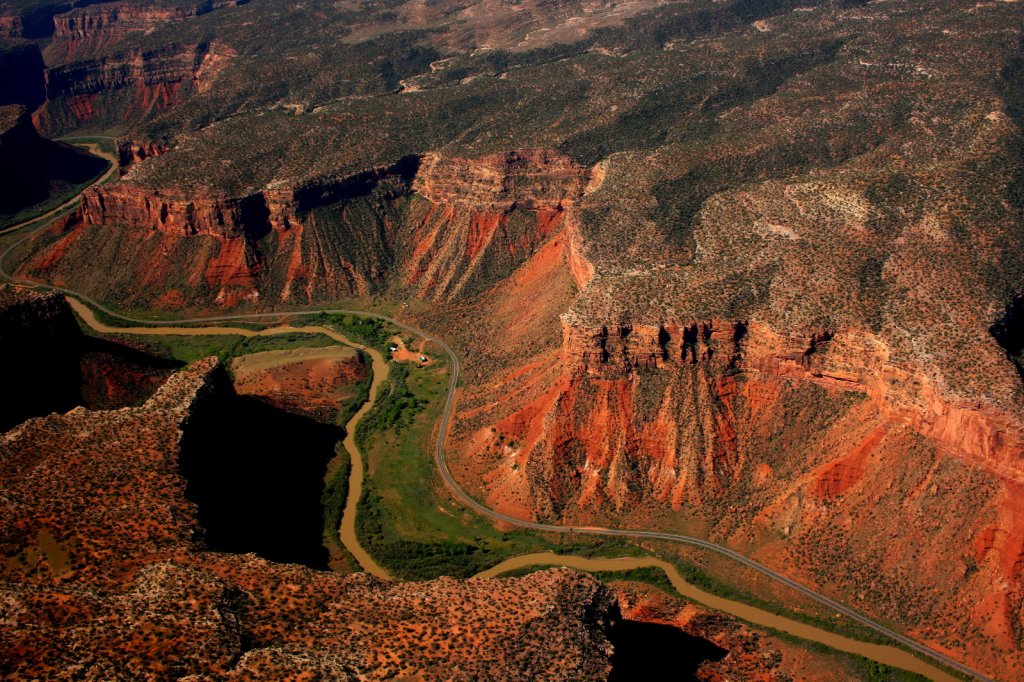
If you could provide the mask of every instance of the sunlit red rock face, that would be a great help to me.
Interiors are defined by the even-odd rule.
[[[462,426],[481,425],[461,435],[467,451],[456,459],[459,479],[482,481],[477,493],[488,505],[523,518],[677,529],[742,549],[806,582],[842,595],[859,608],[905,622],[916,634],[987,666],[1016,670],[1015,643],[1021,615],[1021,567],[1024,560],[1024,518],[1021,514],[1020,430],[1015,415],[942,399],[920,374],[888,363],[884,346],[878,339],[845,333],[786,338],[756,323],[708,321],[654,327],[565,328],[563,353],[542,357],[483,385],[470,382],[462,398]],[[964,643],[951,644],[950,632]]]
[[[145,31],[160,25],[184,18],[185,10],[174,8],[146,7],[135,4],[115,2],[83,7],[54,17],[53,43],[48,51],[54,62],[61,63],[90,56],[94,53],[115,44],[131,33]]]
[[[429,203],[426,212],[410,234],[402,237],[410,252],[402,274],[404,283],[419,290],[424,298],[441,301],[449,301],[478,293],[509,276],[552,241],[554,234],[565,235],[572,225],[574,204],[587,192],[592,179],[590,170],[579,166],[567,158],[547,150],[523,150],[473,159],[448,158],[434,154],[425,156],[413,184],[414,190]]]
[[[228,306],[256,295],[302,302],[390,290],[444,303],[476,302],[471,321],[458,322],[468,377],[454,434],[456,472],[495,508],[524,517],[678,529],[715,538],[839,595],[859,608],[899,622],[967,659],[1016,665],[1013,651],[1022,598],[1019,590],[1024,534],[1014,505],[1021,480],[1019,417],[1012,411],[1019,379],[983,324],[970,344],[991,382],[982,390],[953,382],[959,367],[951,363],[940,373],[897,346],[897,335],[845,318],[842,324],[816,327],[756,317],[625,315],[615,286],[635,286],[581,231],[577,204],[600,191],[605,168],[584,169],[548,152],[518,152],[467,160],[429,156],[300,189],[267,189],[241,200],[173,199],[126,182],[89,194],[80,213],[24,271],[75,283],[82,253],[103,254],[105,239],[137,251],[124,262],[157,290],[186,288],[201,281],[206,300]],[[701,225],[700,244],[720,244],[701,275],[678,281],[670,270],[635,274],[656,302],[667,299],[659,284],[693,309],[721,294],[712,289],[746,262],[721,263],[732,244],[728,232],[744,218],[714,206],[724,214]],[[773,221],[763,252],[785,255],[784,267],[817,271],[821,263],[793,264],[817,253],[799,243],[851,224],[844,213],[832,225],[810,210],[809,217]],[[834,191],[819,200],[836,202],[848,214],[862,209],[855,196]],[[743,200],[773,199],[788,190],[769,184]],[[788,301],[797,287],[782,279],[776,293]],[[433,326],[460,319],[457,307],[450,318],[439,312]],[[772,239],[796,242],[792,258]],[[799,188],[790,191],[809,207],[813,199]],[[664,260],[684,257],[666,245]]]
[[[857,607],[906,623],[919,635],[986,665],[1019,666],[1014,653],[1022,605],[1021,568],[1024,558],[1024,526],[1019,519],[1022,445],[1019,415],[990,404],[958,401],[933,383],[921,367],[894,361],[885,341],[870,332],[824,330],[785,336],[760,322],[740,320],[685,320],[643,325],[617,320],[590,327],[569,314],[563,317],[563,348],[482,382],[470,381],[461,401],[459,478],[483,481],[478,493],[489,505],[522,518],[660,528],[711,537],[845,598]],[[992,382],[1018,380],[1010,367]],[[951,645],[949,632],[964,638],[960,646]]]
[[[126,267],[149,282],[157,272],[165,286],[199,291],[189,299],[229,305],[255,299],[299,302],[367,295],[394,288],[436,302],[476,295],[514,272],[559,234],[572,232],[573,204],[596,184],[589,171],[550,151],[528,150],[469,160],[443,158],[437,155],[402,160],[392,166],[339,179],[325,179],[297,188],[268,188],[241,198],[208,198],[189,196],[170,190],[148,190],[132,182],[130,171],[125,182],[89,189],[77,214],[66,223],[64,234],[37,255],[25,271],[54,274],[66,282],[75,277],[75,254],[83,249],[112,251],[113,243],[138,253],[139,257],[111,264],[107,277]],[[155,150],[127,146],[122,155],[131,160]],[[134,288],[135,295],[148,296],[154,290]]]
[[[125,139],[119,139],[117,144],[119,171],[121,175],[125,174],[133,164],[158,156],[168,150],[166,145],[160,143]]]

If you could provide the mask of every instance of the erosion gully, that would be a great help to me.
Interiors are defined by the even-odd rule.
[[[906,651],[895,647],[869,643],[842,636],[811,625],[706,592],[686,581],[674,564],[653,557],[591,558],[542,552],[513,557],[477,575],[481,578],[495,577],[513,570],[535,566],[562,566],[588,571],[624,571],[645,567],[662,569],[680,595],[759,626],[766,627],[892,666],[915,672],[939,682],[958,679]],[[185,327],[168,326],[116,327],[100,322],[91,308],[70,295],[67,299],[73,309],[92,330],[105,334],[156,335],[213,335],[266,336],[291,333],[322,334],[337,342],[365,352],[372,358],[372,380],[368,399],[346,424],[346,434],[343,444],[352,461],[347,499],[339,531],[343,545],[365,571],[388,580],[390,576],[359,543],[355,522],[365,474],[364,458],[355,439],[356,427],[375,405],[379,390],[388,375],[388,365],[381,353],[375,349],[355,342],[327,327],[281,325],[261,330],[219,326]],[[587,529],[563,529],[583,531]]]
[[[380,388],[388,375],[388,365],[379,350],[354,342],[329,327],[281,325],[261,330],[222,326],[174,326],[186,323],[195,324],[314,315],[323,313],[360,315],[380,319],[439,346],[451,360],[450,383],[435,449],[435,463],[442,480],[456,499],[476,512],[499,521],[539,532],[620,537],[678,542],[717,552],[775,580],[926,657],[972,678],[994,682],[991,678],[946,655],[889,628],[733,550],[704,539],[656,531],[565,526],[532,522],[511,517],[486,507],[466,492],[454,479],[445,461],[444,446],[455,400],[460,368],[458,356],[444,341],[400,321],[369,311],[345,310],[292,311],[161,321],[140,320],[119,314],[77,291],[15,277],[4,269],[4,258],[33,232],[47,225],[45,218],[72,206],[77,197],[48,213],[5,230],[0,235],[35,223],[30,233],[0,254],[0,276],[17,285],[63,292],[72,308],[92,330],[102,334],[163,335],[218,335],[267,336],[286,333],[322,334],[341,344],[361,350],[371,356],[373,376],[367,402],[349,419],[343,444],[352,461],[349,488],[339,532],[344,547],[352,554],[364,571],[388,580],[390,576],[359,543],[355,523],[366,467],[355,437],[358,424],[374,407]],[[652,557],[592,558],[543,552],[513,557],[475,576],[482,579],[530,566],[562,566],[588,571],[622,571],[649,566],[663,570],[675,589],[683,596],[753,624],[775,630],[922,675],[938,682],[946,682],[957,678],[901,648],[860,641],[745,604],[710,594],[687,582],[674,564]],[[115,327],[101,323],[92,310],[97,308],[108,316],[143,326]],[[106,180],[114,170],[110,169],[94,185]],[[100,152],[91,145],[89,151]]]

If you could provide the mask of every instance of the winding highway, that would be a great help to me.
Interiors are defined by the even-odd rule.
[[[155,328],[187,324],[200,324],[237,321],[257,321],[286,316],[301,317],[323,314],[355,315],[379,319],[397,328],[433,343],[447,355],[451,364],[451,374],[433,457],[443,483],[460,503],[479,514],[516,527],[546,533],[586,535],[679,543],[704,549],[729,558],[876,632],[909,649],[963,675],[990,682],[994,680],[945,654],[887,627],[823,594],[725,546],[697,537],[651,530],[568,526],[522,520],[494,510],[479,502],[460,486],[451,473],[445,457],[444,448],[455,404],[461,366],[457,355],[451,347],[440,338],[391,317],[373,312],[349,309],[325,309],[227,315],[156,321],[130,317],[110,309],[82,293],[66,288],[18,278],[7,271],[5,263],[7,256],[36,230],[30,230],[24,237],[8,246],[0,256],[0,277],[18,285],[64,293],[111,317],[134,324]],[[923,673],[934,679],[954,679],[933,667],[931,674]],[[29,223],[40,221],[38,217]]]

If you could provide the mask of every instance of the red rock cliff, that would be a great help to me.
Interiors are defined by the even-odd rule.
[[[565,314],[561,355],[518,368],[491,385],[468,387],[458,429],[466,451],[456,462],[462,480],[483,480],[479,493],[490,505],[521,516],[585,524],[614,513],[620,524],[689,528],[753,554],[831,590],[850,590],[868,611],[926,628],[938,617],[949,631],[983,629],[1007,647],[1024,595],[1020,590],[994,591],[992,585],[1020,585],[1024,563],[1024,535],[1016,497],[1024,487],[1024,446],[1019,417],[989,406],[959,402],[931,380],[922,368],[896,363],[883,340],[865,330],[822,330],[787,335],[755,320],[666,320],[659,324],[612,320],[599,325]],[[907,577],[930,597],[898,599]],[[921,558],[934,541],[949,549],[942,560]],[[962,620],[945,616],[965,598],[972,605]],[[991,525],[979,530],[978,518],[992,518]],[[950,513],[970,507],[971,514]]]
[[[54,134],[76,127],[84,121],[103,119],[111,121],[139,120],[154,111],[175,106],[191,88],[205,88],[217,75],[224,62],[234,54],[231,50],[217,44],[204,43],[196,45],[170,44],[151,50],[134,49],[69,63],[47,70],[46,75],[47,102],[36,116],[37,125],[47,132]]]
[[[125,231],[121,239],[133,244],[153,233],[164,235],[161,250],[146,249],[147,271],[183,271],[197,267],[197,262],[151,262],[160,253],[187,253],[184,242],[172,247],[172,238],[212,237],[218,241],[218,253],[231,262],[228,280],[219,279],[224,268],[208,260],[207,281],[244,288],[218,301],[229,303],[252,296],[289,301],[331,299],[397,288],[409,295],[434,300],[451,300],[483,291],[526,262],[557,235],[564,233],[578,283],[590,276],[590,266],[576,251],[574,204],[593,182],[588,170],[550,152],[528,150],[473,160],[407,157],[390,166],[342,177],[314,179],[299,187],[273,185],[243,198],[188,196],[173,190],[154,190],[138,184],[129,171],[121,184],[99,187],[87,192],[65,238],[29,266],[29,270],[74,274],[69,254],[96,239],[113,224]],[[162,149],[126,142],[119,150],[128,164],[148,163],[143,158]],[[181,288],[186,282],[165,280],[162,287]]]
[[[564,208],[571,205],[582,196],[591,178],[589,169],[578,166],[568,158],[550,150],[538,149],[525,149],[471,159],[446,157],[435,153],[424,156],[414,185],[417,192],[435,204],[453,203],[470,205],[481,211],[504,211],[515,205],[534,210]]]
[[[239,198],[188,198],[149,192],[132,184],[120,183],[90,189],[84,193],[78,216],[85,226],[95,226],[118,223],[128,225],[141,230],[152,230],[181,236],[206,235],[224,239],[263,233],[267,225],[267,211],[261,195]]]
[[[55,16],[53,40],[48,52],[53,62],[62,63],[91,56],[115,44],[130,34],[150,30],[160,25],[182,20],[197,13],[197,8],[163,7],[148,6],[124,2],[113,2],[79,8]]]

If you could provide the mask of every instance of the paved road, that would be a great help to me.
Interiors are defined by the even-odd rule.
[[[409,333],[424,338],[440,347],[450,358],[452,372],[434,454],[435,464],[444,483],[456,499],[479,514],[521,528],[548,533],[619,537],[674,542],[702,548],[723,555],[772,579],[888,638],[951,669],[986,682],[994,680],[962,663],[907,636],[892,630],[824,595],[764,565],[725,546],[697,537],[649,530],[566,526],[522,520],[491,509],[478,501],[462,488],[451,473],[444,455],[444,446],[454,408],[461,366],[455,351],[442,340],[417,328],[382,314],[359,310],[335,309],[228,315],[157,321],[140,319],[123,315],[78,292],[61,287],[33,282],[14,277],[6,271],[4,262],[11,250],[27,239],[27,235],[0,254],[0,276],[15,283],[60,292],[75,297],[111,317],[135,324],[159,326],[278,318],[282,316],[309,316],[323,313],[372,317],[389,323]]]

